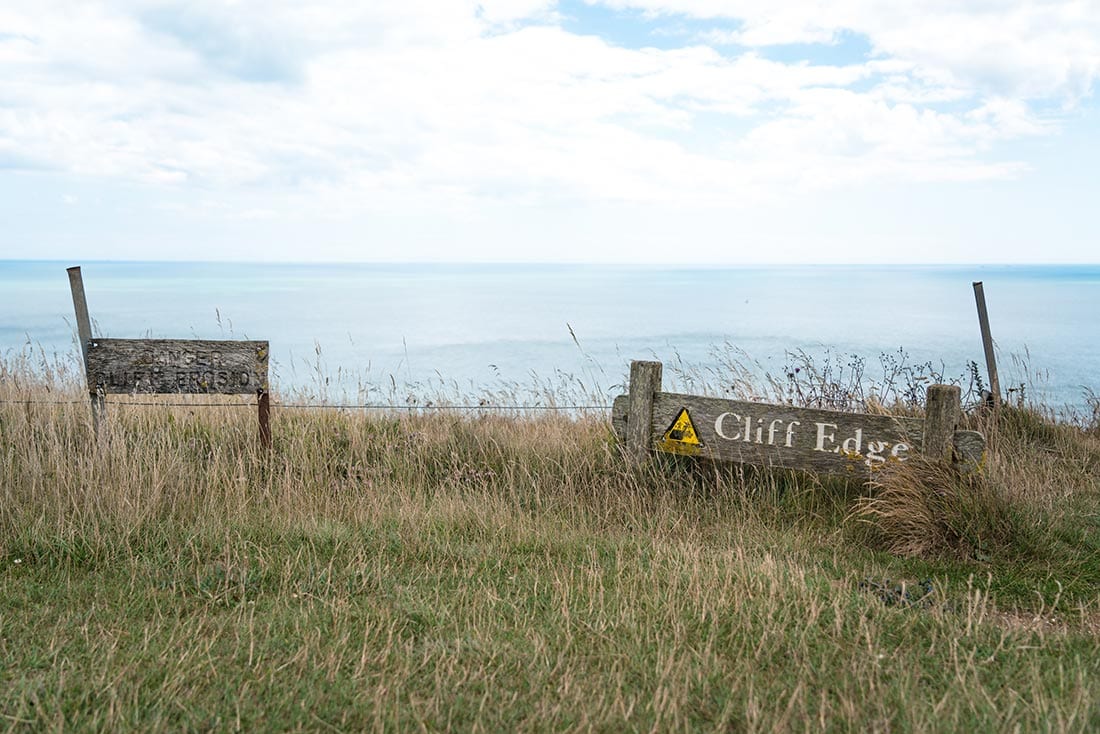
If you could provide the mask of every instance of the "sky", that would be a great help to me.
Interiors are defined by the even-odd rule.
[[[1100,0],[309,0],[113,0],[3,0],[0,4],[0,259],[695,263],[1100,263],[1100,83]]]

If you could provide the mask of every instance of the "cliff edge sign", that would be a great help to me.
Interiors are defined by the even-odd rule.
[[[965,470],[981,466],[986,440],[979,432],[956,430],[961,416],[957,386],[930,386],[927,415],[924,419],[851,413],[660,392],[660,362],[636,362],[632,364],[630,394],[615,399],[611,418],[617,434],[638,459],[653,451],[721,461],[852,476],[866,475],[890,463],[906,461],[918,453],[950,461]]]

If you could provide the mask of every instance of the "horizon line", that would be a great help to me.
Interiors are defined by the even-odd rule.
[[[1100,267],[1100,261],[1023,261],[971,262],[756,262],[701,261],[688,263],[678,262],[568,261],[478,260],[258,260],[236,259],[167,259],[92,258],[74,263],[79,258],[24,258],[0,257],[0,263],[69,263],[68,267],[91,264],[236,265],[309,266],[337,266],[358,265],[391,266],[440,266],[445,267],[470,266],[547,267],[612,267],[681,269],[704,268],[848,267],[889,268],[924,267],[942,268],[1007,267]]]

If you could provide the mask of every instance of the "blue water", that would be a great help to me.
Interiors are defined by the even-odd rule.
[[[443,384],[467,393],[512,384],[547,386],[565,380],[584,382],[584,390],[606,395],[619,393],[631,359],[660,359],[669,367],[678,362],[704,372],[722,355],[741,350],[764,371],[782,375],[791,351],[802,350],[814,357],[858,355],[876,370],[880,354],[904,351],[911,363],[931,362],[951,379],[965,376],[969,360],[984,364],[971,282],[983,280],[1004,386],[1026,381],[1032,398],[1082,407],[1086,388],[1100,389],[1100,266],[798,266],[707,268],[547,265],[331,265],[93,262],[82,264],[88,303],[100,337],[265,338],[272,344],[273,384],[277,390],[304,389],[332,399],[371,400],[394,386]],[[0,260],[0,351],[10,356],[29,343],[68,358],[75,356],[73,311],[65,267],[74,263]]]

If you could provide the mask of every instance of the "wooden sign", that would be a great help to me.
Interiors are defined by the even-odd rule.
[[[229,341],[162,339],[92,339],[88,345],[87,358],[88,384],[92,391],[105,393],[234,394],[255,394],[268,388],[268,360],[269,346],[267,341]]]
[[[892,462],[905,462],[914,455],[923,453],[958,463],[962,468],[973,468],[981,464],[985,443],[981,433],[955,430],[960,416],[957,386],[933,386],[930,390],[928,418],[920,419],[839,412],[660,392],[660,363],[640,362],[632,363],[631,394],[615,399],[611,418],[616,432],[638,459],[653,451],[768,467],[854,476],[865,475]],[[635,383],[646,386],[642,395],[635,395]]]
[[[260,445],[266,449],[271,449],[270,398],[268,386],[268,365],[269,345],[267,341],[182,340],[174,339],[96,339],[92,337],[91,324],[80,267],[67,268],[90,397],[94,428],[101,447],[105,446],[106,394],[256,394]]]

